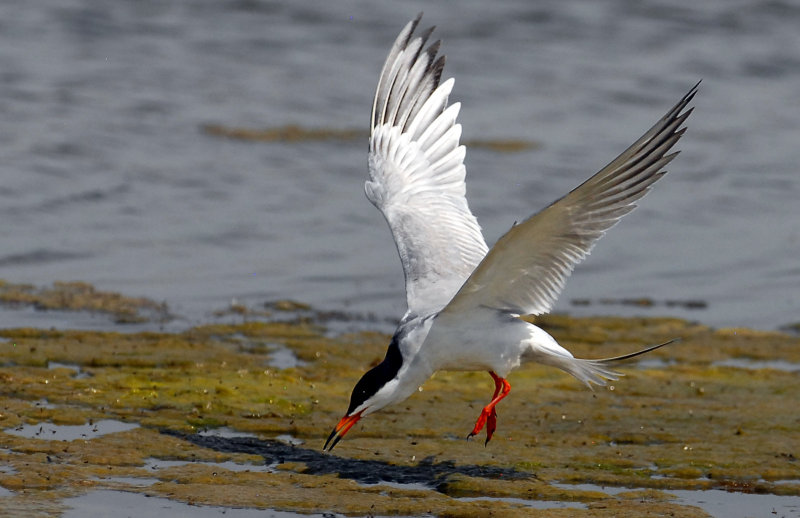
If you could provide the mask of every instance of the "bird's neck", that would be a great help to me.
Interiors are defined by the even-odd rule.
[[[409,397],[419,390],[422,386],[434,373],[427,362],[423,360],[420,356],[417,356],[407,363],[409,364],[403,366],[398,374],[398,380],[397,393],[398,401],[403,400]]]
[[[397,389],[398,400],[404,399],[415,393],[432,376],[435,371],[425,354],[419,354],[433,321],[430,317],[413,320],[401,325],[395,335],[402,363],[397,375],[398,384]]]

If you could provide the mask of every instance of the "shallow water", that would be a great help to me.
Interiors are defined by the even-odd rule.
[[[78,439],[90,439],[113,433],[117,433],[140,427],[137,423],[129,423],[113,420],[101,420],[96,422],[82,425],[59,425],[47,422],[27,424],[14,428],[4,430],[4,433],[21,437],[60,441],[70,441]]]
[[[800,516],[800,497],[741,493],[713,489],[711,490],[669,490],[665,492],[675,496],[680,503],[698,507],[715,517],[722,518],[746,518],[760,516],[772,516],[791,517]],[[635,489],[631,488],[604,486],[592,484],[556,484],[560,487],[590,491],[597,491],[612,495]]]
[[[524,507],[534,509],[563,509],[567,508],[584,509],[587,507],[584,503],[556,501],[546,501],[517,498],[503,498],[481,497],[465,497],[459,499],[466,502],[475,501],[499,501],[517,504]]]
[[[464,140],[513,138],[540,144],[535,150],[507,154],[473,147],[467,157],[469,199],[490,244],[510,225],[567,192],[629,145],[699,79],[704,79],[679,157],[642,207],[606,236],[588,261],[577,269],[556,309],[578,313],[677,314],[712,324],[773,328],[800,319],[800,187],[797,107],[800,103],[800,10],[795,3],[760,0],[720,0],[679,4],[661,1],[499,2],[489,11],[478,1],[458,2],[458,17],[452,17],[453,2],[372,2],[367,10],[357,1],[306,4],[291,2],[85,2],[81,0],[11,1],[0,5],[0,219],[0,278],[39,285],[57,280],[82,279],[104,289],[166,301],[184,325],[198,322],[235,299],[250,305],[288,297],[321,307],[397,318],[404,310],[402,276],[394,247],[381,215],[364,199],[365,141],[243,142],[206,134],[200,129],[207,124],[258,129],[295,124],[310,128],[364,129],[378,70],[396,32],[419,10],[426,9],[424,24],[436,24],[448,58],[447,74],[457,76],[453,99],[463,102]],[[653,308],[570,304],[573,299],[596,301],[606,298],[652,297]],[[0,326],[27,323],[28,311],[1,309]],[[693,310],[659,301],[704,300],[708,308]],[[89,319],[59,317],[46,325],[93,325]]]
[[[226,507],[189,505],[185,503],[158,497],[152,497],[141,494],[121,491],[101,490],[90,492],[81,496],[69,499],[63,502],[71,508],[61,516],[65,518],[83,518],[89,516],[107,516],[112,512],[114,516],[125,517],[135,517],[139,518],[168,516],[174,518],[182,517],[201,518],[219,517],[234,518],[262,518],[266,517],[283,518],[294,518],[300,516],[330,516],[321,514],[303,515],[296,513],[272,510],[252,509],[241,509]]]
[[[765,369],[769,369],[790,372],[800,372],[800,364],[796,363],[779,360],[759,361],[752,360],[741,358],[732,358],[712,363],[713,366],[732,367],[754,370]]]
[[[67,369],[72,371],[75,373],[71,376],[80,379],[87,378],[90,376],[87,372],[83,371],[79,365],[71,364],[59,363],[61,362],[48,361],[48,369]]]

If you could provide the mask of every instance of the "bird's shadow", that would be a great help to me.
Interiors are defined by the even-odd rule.
[[[221,452],[255,454],[264,457],[266,464],[280,464],[288,462],[299,462],[306,466],[302,473],[315,475],[336,474],[341,478],[347,478],[363,484],[374,484],[385,482],[400,484],[420,484],[435,489],[451,475],[460,474],[475,477],[498,479],[526,479],[536,475],[509,468],[473,465],[457,465],[451,460],[437,462],[433,456],[423,459],[413,466],[397,465],[378,460],[364,460],[341,457],[320,451],[301,447],[274,440],[245,437],[225,437],[195,434],[186,434],[170,430],[162,430],[162,433],[180,438],[199,446]]]

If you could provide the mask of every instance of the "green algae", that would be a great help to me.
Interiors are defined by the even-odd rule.
[[[0,330],[0,429],[35,423],[78,424],[105,418],[137,423],[141,427],[88,440],[56,441],[0,433],[0,463],[12,469],[0,471],[0,485],[15,493],[2,499],[7,514],[23,508],[42,515],[59,511],[60,500],[98,488],[125,489],[199,504],[230,505],[309,512],[332,511],[350,515],[385,514],[457,516],[524,515],[531,511],[513,499],[579,502],[586,508],[541,510],[542,516],[704,516],[701,510],[673,502],[665,491],[672,489],[715,489],[800,496],[800,471],[800,419],[795,411],[800,378],[796,372],[719,366],[714,363],[727,359],[800,361],[800,339],[779,333],[732,329],[715,330],[674,318],[573,318],[557,315],[535,320],[580,357],[610,357],[674,337],[682,340],[652,354],[666,363],[657,367],[620,366],[626,377],[592,392],[558,370],[528,364],[511,375],[512,392],[498,408],[498,431],[489,446],[463,439],[492,392],[492,381],[485,373],[440,372],[409,400],[362,420],[327,458],[335,465],[338,458],[371,461],[375,469],[416,468],[432,462],[444,467],[429,482],[436,490],[404,485],[366,485],[340,473],[315,471],[310,463],[288,457],[280,460],[269,470],[234,471],[203,463],[231,461],[244,465],[264,465],[263,455],[203,446],[188,439],[204,429],[223,427],[256,435],[265,443],[284,433],[306,442],[296,450],[317,452],[347,406],[351,388],[366,368],[382,359],[389,337],[372,331],[331,337],[311,321],[201,325],[181,333],[129,333],[42,330],[28,328]],[[304,364],[281,370],[270,365],[270,351],[277,345],[291,349]],[[615,494],[568,488],[564,483],[628,487],[631,491]],[[144,469],[148,458],[192,462],[157,470]],[[144,487],[118,481],[120,477],[158,480]],[[70,368],[47,368],[53,362],[76,366],[81,375]],[[470,476],[456,469],[463,466],[479,466]],[[519,475],[509,479],[493,469],[509,470]]]
[[[38,310],[56,310],[97,312],[111,315],[116,323],[122,324],[169,320],[171,317],[165,304],[156,302],[140,297],[129,297],[116,293],[97,290],[89,283],[56,281],[52,287],[36,287],[32,285],[10,283],[0,279],[0,304],[13,307],[31,306]]]
[[[283,142],[287,143],[323,141],[335,140],[342,141],[364,141],[369,137],[365,131],[356,129],[326,128],[308,128],[292,124],[268,129],[256,129],[224,126],[219,124],[208,124],[201,127],[204,133],[213,136],[238,140],[268,142]],[[541,146],[536,142],[517,139],[497,139],[491,140],[477,139],[464,142],[466,146],[473,148],[481,148],[500,153],[513,153],[536,149]]]
[[[223,126],[218,124],[208,124],[201,127],[203,132],[209,135],[239,140],[270,142],[291,142],[337,140],[352,140],[366,138],[366,134],[360,130],[329,128],[306,128],[291,124],[279,127],[266,129],[255,129]]]

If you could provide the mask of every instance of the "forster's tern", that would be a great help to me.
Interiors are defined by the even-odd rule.
[[[383,213],[395,240],[404,271],[408,309],[397,328],[383,361],[365,374],[355,386],[347,412],[331,433],[323,449],[332,449],[359,419],[388,405],[406,399],[438,370],[487,370],[495,382],[494,396],[479,416],[470,437],[487,427],[487,444],[496,428],[496,404],[510,393],[506,376],[523,362],[534,361],[562,369],[591,387],[591,383],[602,385],[620,375],[609,368],[607,363],[636,356],[667,344],[660,344],[625,356],[594,360],[576,358],[544,330],[521,319],[520,315],[537,315],[549,312],[574,266],[587,256],[597,240],[631,210],[665,172],[663,168],[678,154],[669,152],[685,131],[682,125],[693,109],[686,109],[699,85],[695,85],[672,109],[627,150],[573,191],[509,230],[489,250],[465,197],[465,147],[459,144],[461,126],[455,122],[461,104],[447,105],[454,79],[440,83],[445,57],[438,57],[439,40],[426,47],[432,28],[412,37],[422,15],[407,24],[393,44],[381,72],[372,109],[368,159],[369,179],[364,186],[368,199]]]

